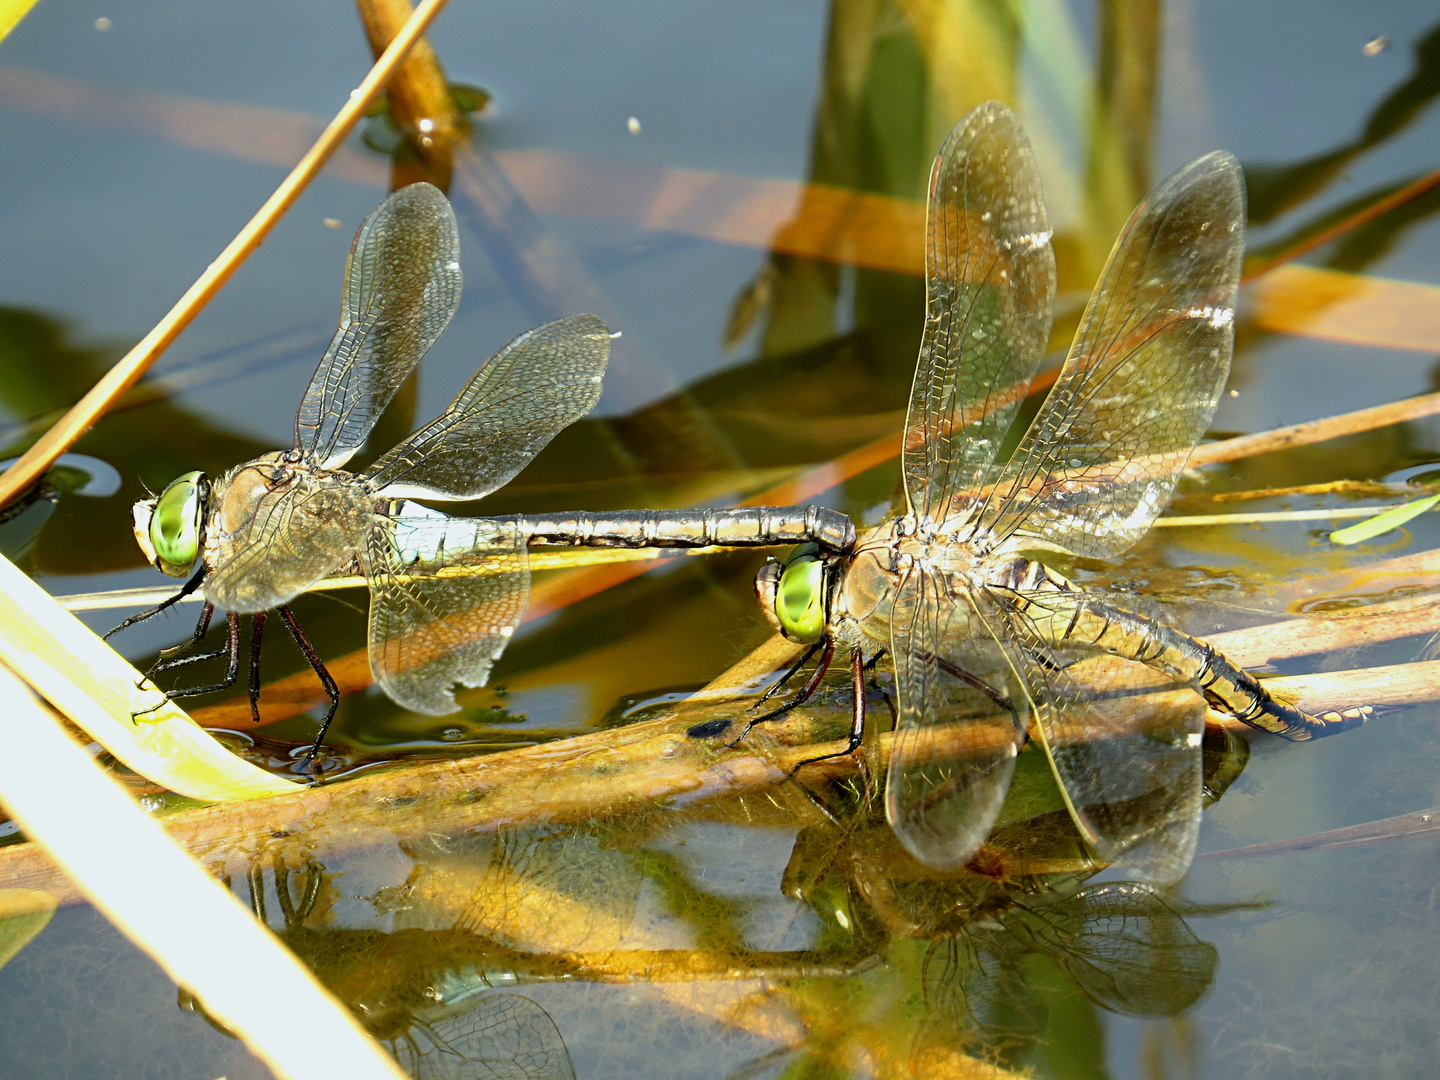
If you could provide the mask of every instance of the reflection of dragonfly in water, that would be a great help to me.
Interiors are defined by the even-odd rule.
[[[232,686],[239,666],[239,614],[252,614],[250,698],[258,721],[258,659],[266,611],[279,613],[326,688],[331,704],[301,771],[321,745],[338,703],[338,689],[286,606],[294,597],[329,574],[359,565],[370,585],[369,654],[375,679],[393,700],[415,711],[441,715],[456,710],[453,685],[481,686],[520,620],[528,598],[527,542],[639,547],[781,544],[807,539],[836,552],[854,538],[844,516],[818,507],[453,518],[405,500],[414,497],[446,501],[478,499],[508,482],[563,428],[586,414],[599,398],[611,337],[600,318],[577,315],[530,330],[492,356],[442,415],[358,473],[343,471],[397,390],[449,322],[458,305],[461,286],[456,221],[446,198],[429,184],[414,184],[391,195],[360,225],[347,264],[339,327],[299,404],[293,450],[269,453],[214,480],[190,472],[135,508],[135,536],[153,565],[176,578],[192,575],[177,596],[122,623],[118,630],[158,613],[199,588],[206,602],[188,649],[202,641],[216,606],[227,610],[228,644],[215,652],[159,661],[150,673],[200,660],[226,656],[227,672],[218,684],[168,692],[167,699]]]
[[[1145,666],[1202,689],[1209,700],[1252,726],[1300,741],[1364,723],[1368,708],[1314,716],[1272,698],[1256,680],[1203,642],[1085,593],[1032,557],[1046,551],[1108,559],[1133,546],[1165,505],[1191,450],[1206,429],[1230,369],[1234,302],[1244,238],[1243,185],[1233,157],[1215,152],[1180,169],[1153,191],[1131,217],[1103,271],[1058,381],[1010,460],[997,465],[998,453],[1049,337],[1055,280],[1050,234],[1032,153],[1017,117],[1001,104],[989,102],[958,123],[936,161],[930,187],[926,324],[908,411],[903,454],[904,507],[839,556],[804,547],[762,570],[756,585],[771,622],[789,638],[823,651],[818,670],[792,704],[814,691],[838,644],[850,647],[855,707],[850,750],[859,746],[864,716],[863,659],[888,649],[896,666],[897,734],[887,775],[886,816],[908,850],[931,867],[956,868],[977,852],[996,817],[1027,730],[1042,741],[1075,823],[1103,859],[1125,855],[1136,876],[1164,882],[1182,874],[1193,852],[1200,806],[1200,712],[1113,717],[1100,700],[1134,691]],[[1066,668],[1101,653],[1133,662],[1099,689]],[[951,724],[963,717],[991,718],[991,724]]]
[[[890,878],[857,872],[855,879],[861,892],[891,932],[930,940],[922,971],[927,1016],[920,1032],[920,1043],[976,1043],[1019,1064],[1043,1034],[1048,1014],[1046,999],[1025,977],[1026,958],[1038,954],[1051,959],[1088,999],[1111,1012],[1134,1017],[1175,1017],[1195,1003],[1212,984],[1218,952],[1195,935],[1178,909],[1146,883],[1108,882],[1065,894],[1027,894],[969,874],[952,880],[899,883]]]
[[[573,1080],[575,1073],[567,1047],[549,1014],[533,1000],[516,994],[495,992],[465,934],[415,930],[392,933],[307,926],[324,882],[323,870],[313,864],[307,868],[299,898],[293,896],[289,871],[277,863],[274,874],[274,893],[284,919],[278,935],[354,1013],[370,1033],[385,1044],[415,1080]],[[248,875],[251,904],[261,922],[267,921],[265,876],[257,863]]]

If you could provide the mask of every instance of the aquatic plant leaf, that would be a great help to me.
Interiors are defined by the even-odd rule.
[[[1364,521],[1330,533],[1328,538],[1331,542],[1343,545],[1353,545],[1372,539],[1399,527],[1429,510],[1440,503],[1440,493],[1390,508]]]

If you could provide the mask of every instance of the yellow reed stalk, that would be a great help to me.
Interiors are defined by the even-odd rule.
[[[402,1080],[404,1074],[348,1013],[221,884],[211,878],[61,728],[57,719],[13,672],[0,666],[0,798],[28,834],[106,916],[180,985],[196,994],[209,1014],[236,1034],[281,1078],[328,1080],[333,1077]]]
[[[0,558],[0,659],[52,704],[131,770],[177,793],[213,803],[293,792],[299,785],[270,774],[230,752],[171,702],[137,719],[132,715],[159,704],[162,694],[107,644],[6,559]]]
[[[4,39],[24,17],[38,0],[0,0],[0,40]]]

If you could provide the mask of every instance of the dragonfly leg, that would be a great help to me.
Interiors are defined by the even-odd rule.
[[[272,863],[277,898],[287,930],[302,925],[312,912],[324,881],[323,870],[315,861],[307,861],[304,867],[304,889],[297,904],[290,884],[291,870],[278,855]]]
[[[846,749],[835,753],[825,754],[802,760],[790,769],[789,775],[793,776],[801,767],[813,763],[853,754],[861,747],[866,716],[865,667],[862,650],[851,647],[852,722]],[[870,787],[868,769],[861,758],[859,764],[867,791]]]
[[[282,605],[278,609],[292,636],[310,663],[325,690],[330,705],[313,743],[300,762],[298,769],[302,774],[307,773],[311,762],[320,749],[339,705],[340,695],[337,685],[314,648],[305,636],[288,605]]]
[[[226,656],[228,665],[221,681],[207,685],[164,691],[162,701],[154,707],[133,713],[133,719],[155,711],[170,701],[179,698],[199,695],[229,688],[236,682],[239,656],[239,615],[231,611],[226,617],[227,629],[227,640],[225,648],[208,653],[185,657],[179,660],[157,663],[150,672],[168,670],[202,660]],[[209,615],[214,610],[207,602],[206,607],[211,611],[202,615],[201,623],[197,623],[197,634],[203,638],[202,626],[208,629]]]
[[[823,645],[824,641],[813,643],[786,672],[784,676],[771,685],[757,700],[748,711],[753,711],[780,692]]]
[[[250,896],[250,903],[252,911],[262,925],[268,925],[268,914],[266,909],[265,890],[265,882],[263,866],[257,861],[251,864],[248,870],[247,878]]]
[[[200,645],[208,632],[215,608],[207,601],[202,607],[200,615],[189,639],[179,645],[161,650],[156,662],[144,672],[143,679],[150,679],[156,674],[184,665],[204,660],[213,659],[225,654],[224,648],[188,656],[181,659],[170,659]],[[139,685],[143,688],[143,681]]]
[[[102,639],[107,639],[113,635],[131,626],[149,619],[167,610],[194,592],[200,585],[206,573],[206,568],[202,566],[181,588],[177,593],[153,607],[127,617],[119,624],[104,634]]]
[[[767,713],[749,720],[738,737],[728,745],[731,749],[740,743],[756,725],[775,719],[792,710],[809,699],[818,688],[829,668],[835,651],[833,642],[828,637],[824,642],[824,648],[815,671],[803,687],[786,703]],[[798,665],[787,674],[786,679],[790,678],[798,669]]]
[[[937,657],[934,662],[942,670],[984,694],[1004,710],[1013,714],[1015,710],[1011,699],[981,679],[949,662]]]
[[[877,691],[884,701],[891,716],[891,725],[892,731],[898,720],[898,716],[894,699],[883,687],[875,676],[874,672],[880,658],[885,655],[886,649],[880,649],[865,662],[865,669],[870,672],[870,683]]]
[[[259,714],[260,680],[260,659],[266,613],[262,611],[252,616],[252,627],[250,653],[250,662],[247,691],[253,723],[261,723]]]

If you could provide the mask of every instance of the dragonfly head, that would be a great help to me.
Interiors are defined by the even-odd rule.
[[[210,483],[202,472],[192,471],[176,479],[156,498],[136,502],[132,511],[136,540],[149,561],[164,573],[176,577],[187,577],[200,555],[204,517],[210,493]]]
[[[770,559],[757,573],[755,585],[757,597],[768,622],[788,640],[809,644],[819,641],[825,636],[827,625],[828,561],[821,556],[818,544],[808,543],[796,547],[781,561]]]

